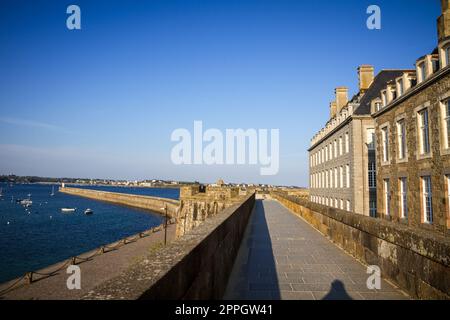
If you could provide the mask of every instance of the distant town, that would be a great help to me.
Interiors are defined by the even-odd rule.
[[[179,188],[183,186],[199,184],[209,184],[196,181],[180,181],[155,179],[137,180],[126,180],[104,179],[82,178],[69,178],[65,177],[59,178],[32,176],[20,176],[12,174],[8,175],[0,175],[0,183],[16,183],[20,184],[37,183],[46,183],[50,184],[61,183],[79,185],[95,185],[112,186],[135,187],[164,188]],[[245,188],[277,188],[300,189],[305,189],[297,186],[278,186],[267,184],[239,183],[226,183],[220,179],[218,181],[209,185],[217,185],[238,187]]]

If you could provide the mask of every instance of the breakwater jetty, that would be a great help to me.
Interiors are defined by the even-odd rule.
[[[167,208],[167,215],[171,218],[176,217],[177,212],[180,202],[176,200],[156,197],[129,194],[95,190],[79,188],[65,187],[60,187],[59,192],[88,198],[96,200],[104,201],[116,204],[124,205],[156,212],[164,215]]]

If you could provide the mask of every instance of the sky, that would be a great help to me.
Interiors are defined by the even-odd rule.
[[[440,0],[344,0],[340,1],[262,0],[215,0],[89,1],[41,1],[1,0],[0,5],[0,174],[140,180],[153,179],[212,182],[222,177],[226,182],[244,182],[308,186],[308,149],[311,138],[329,119],[329,102],[334,100],[334,87],[349,86],[350,96],[357,92],[357,66],[371,63],[377,72],[383,69],[413,68],[417,58],[432,51],[437,45],[436,20],[440,14]],[[204,129],[279,129],[279,172],[274,175],[260,175],[260,165],[175,165],[171,159],[171,152],[176,143],[170,139],[173,131],[182,127],[192,133],[195,120],[203,122]],[[81,31],[66,28],[67,6],[77,4],[81,10]],[[381,8],[381,30],[368,30],[366,8],[374,3]]]

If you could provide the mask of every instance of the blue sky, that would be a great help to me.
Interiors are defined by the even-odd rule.
[[[372,64],[376,69],[411,68],[417,58],[432,51],[437,45],[436,20],[440,13],[439,0],[339,1],[262,0],[192,1],[155,0],[151,1],[32,1],[2,0],[0,6],[0,173],[5,174],[131,179],[159,178],[164,179],[214,181],[220,177],[233,182],[251,182],[306,186],[308,182],[308,148],[310,139],[327,121],[329,114],[328,106],[336,86],[347,85],[353,95],[357,89],[357,65]],[[205,128],[263,128],[280,130],[280,170],[276,176],[260,176],[258,166],[178,166],[171,163],[170,152],[175,143],[170,141],[171,132],[179,127],[193,130],[193,120],[202,120]],[[381,6],[382,30],[366,29],[366,8],[373,3]],[[81,7],[81,30],[70,31],[66,27],[66,7],[75,3]]]

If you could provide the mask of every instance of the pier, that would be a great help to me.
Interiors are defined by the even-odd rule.
[[[91,199],[109,202],[115,204],[124,205],[151,211],[162,214],[166,214],[166,208],[168,217],[172,218],[176,216],[176,213],[180,203],[179,201],[165,198],[119,193],[95,190],[82,188],[60,187],[59,191],[67,194],[84,197]]]

